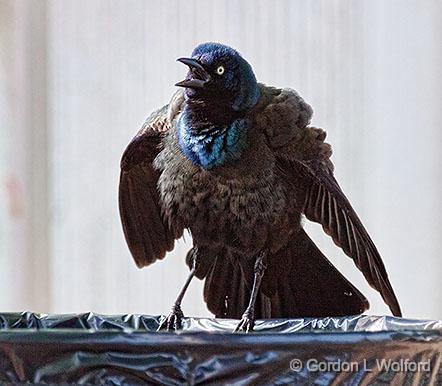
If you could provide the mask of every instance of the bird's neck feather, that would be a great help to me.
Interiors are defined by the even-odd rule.
[[[188,121],[191,122],[195,126],[205,125],[210,124],[214,126],[226,126],[236,119],[240,118],[241,114],[231,108],[231,103],[228,101],[217,99],[219,100],[207,100],[189,99],[186,103],[186,113]]]
[[[236,112],[226,109],[222,106],[209,106],[204,103],[197,103],[193,102],[187,104],[181,115],[177,126],[178,132],[179,144],[185,156],[195,164],[206,169],[210,169],[224,164],[229,161],[239,159],[243,150],[247,147],[247,132],[249,121]]]

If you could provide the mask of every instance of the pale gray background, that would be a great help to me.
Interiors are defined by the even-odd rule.
[[[442,108],[442,1],[330,1],[16,1],[0,0],[0,311],[78,312],[90,310],[103,313],[166,313],[187,273],[183,257],[190,244],[180,243],[165,261],[139,271],[131,260],[119,222],[117,199],[119,160],[124,148],[150,111],[166,103],[174,91],[174,83],[182,78],[186,69],[174,59],[189,54],[196,44],[212,40],[227,43],[241,51],[254,67],[258,79],[269,84],[294,87],[315,109],[313,123],[327,130],[335,152],[336,175],[381,252],[406,317],[441,318],[442,176]],[[378,294],[369,288],[356,268],[322,233],[318,226],[307,226],[324,251],[371,300],[373,314],[388,313]],[[185,314],[208,315],[202,300],[201,282],[194,282],[184,303]]]

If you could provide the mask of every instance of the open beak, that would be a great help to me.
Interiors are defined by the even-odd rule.
[[[199,88],[204,88],[207,83],[212,79],[209,74],[205,69],[197,60],[190,58],[180,58],[176,60],[187,65],[190,70],[189,74],[186,79],[182,81],[175,84],[175,86],[190,88],[198,89]]]

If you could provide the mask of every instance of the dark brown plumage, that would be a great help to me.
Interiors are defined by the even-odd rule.
[[[248,133],[249,145],[239,160],[207,170],[191,162],[182,152],[177,139],[177,120],[186,103],[182,91],[178,91],[169,104],[151,115],[125,151],[121,164],[120,195],[120,210],[126,239],[138,267],[144,267],[163,257],[173,248],[174,240],[182,235],[184,229],[189,229],[198,252],[197,277],[205,278],[204,297],[209,309],[219,317],[240,317],[247,305],[254,278],[254,257],[262,250],[268,250],[267,264],[255,310],[255,317],[282,317],[344,315],[361,313],[368,308],[368,303],[361,293],[334,268],[317,248],[301,227],[301,215],[321,224],[323,228],[355,263],[372,287],[378,290],[395,315],[402,315],[377,249],[334,178],[330,146],[324,142],[326,134],[323,130],[308,126],[312,109],[292,90],[275,88],[259,85],[261,99],[245,116],[251,123]]]
[[[176,93],[169,104],[151,115],[123,154],[120,187],[120,210],[126,238],[138,267],[146,266],[163,257],[173,246],[174,241],[187,228],[192,235],[194,245],[186,259],[191,271],[168,317],[163,320],[161,327],[179,328],[183,315],[180,304],[193,276],[205,279],[204,298],[209,308],[216,316],[242,318],[236,330],[250,331],[256,317],[338,316],[361,313],[369,307],[365,297],[333,267],[300,226],[302,216],[319,223],[360,269],[371,286],[378,290],[395,316],[402,314],[377,249],[333,176],[330,145],[324,142],[326,134],[323,130],[309,126],[312,110],[294,90],[278,89],[258,84],[252,68],[236,50],[218,43],[205,43],[195,48],[191,58],[177,59],[189,67],[187,77],[176,85],[186,89]]]

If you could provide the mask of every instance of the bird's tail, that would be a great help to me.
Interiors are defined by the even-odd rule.
[[[369,306],[367,299],[335,268],[316,246],[303,229],[288,245],[275,254],[268,257],[268,268],[265,273],[255,308],[255,318],[315,317],[355,315],[364,312]],[[204,298],[210,311],[218,317],[229,318],[240,318],[248,305],[253,279],[253,261],[235,259],[226,252],[215,257],[210,268],[205,271]]]

